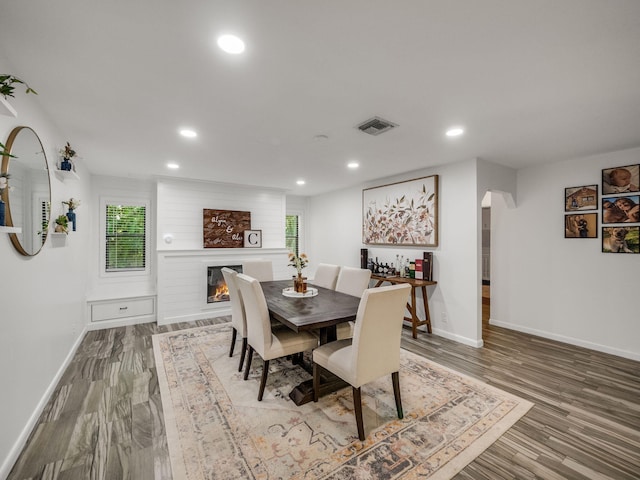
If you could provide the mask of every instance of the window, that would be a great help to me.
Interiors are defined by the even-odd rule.
[[[286,215],[286,230],[285,234],[286,248],[297,255],[299,255],[299,229],[300,217],[297,215]]]
[[[146,271],[147,266],[147,205],[134,204],[124,205],[105,202],[105,249],[104,264],[106,272]]]

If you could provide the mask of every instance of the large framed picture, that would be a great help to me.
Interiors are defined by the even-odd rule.
[[[618,226],[614,227],[602,227],[602,252],[607,253],[640,253],[640,226]]]
[[[598,196],[598,185],[587,185],[585,186],[573,187],[565,188],[565,212],[589,210],[597,210],[598,206],[597,202]]]
[[[363,243],[371,245],[398,245],[438,247],[438,174],[411,180],[370,188],[363,190]]]
[[[579,214],[571,214],[565,215],[565,238],[597,238],[597,213],[583,213]]]
[[[624,194],[629,193],[640,192],[640,164],[639,164],[604,169],[602,171],[602,194],[607,195],[623,193]]]
[[[244,245],[244,231],[251,229],[251,213],[247,211],[236,211],[207,209],[203,209],[203,248],[242,248]]]

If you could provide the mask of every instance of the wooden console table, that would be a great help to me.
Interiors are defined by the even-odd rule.
[[[395,277],[383,277],[372,274],[371,279],[376,281],[375,287],[381,286],[383,282],[387,282],[394,284],[406,283],[411,285],[411,295],[410,302],[407,303],[407,308],[412,317],[404,317],[404,320],[412,322],[412,332],[413,338],[417,338],[417,327],[426,325],[428,333],[432,333],[432,331],[426,286],[436,285],[438,282],[425,280],[394,276]],[[421,289],[425,314],[426,319],[422,320],[417,316],[416,301],[416,291],[417,287]]]

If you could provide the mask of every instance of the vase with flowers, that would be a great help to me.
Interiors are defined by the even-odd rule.
[[[302,269],[306,267],[308,263],[308,259],[306,254],[297,255],[293,253],[289,253],[289,266],[295,267],[297,271],[297,275],[293,277],[293,283],[294,291],[300,293],[306,293],[307,287],[307,278],[302,276]]]
[[[77,155],[76,151],[72,149],[68,141],[66,144],[59,152],[62,158],[62,162],[60,164],[60,170],[71,171],[73,167],[72,161]]]
[[[5,226],[5,214],[6,206],[4,200],[5,192],[8,188],[8,181],[10,177],[9,173],[4,172],[0,174],[0,226]]]
[[[68,219],[72,224],[72,231],[76,231],[76,215],[75,210],[80,204],[80,200],[75,199],[71,198],[67,201],[63,201],[62,203],[68,206],[68,212],[66,215]]]

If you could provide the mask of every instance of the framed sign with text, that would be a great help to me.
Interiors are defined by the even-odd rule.
[[[251,229],[251,212],[238,211],[203,209],[203,248],[244,248],[244,231]]]

